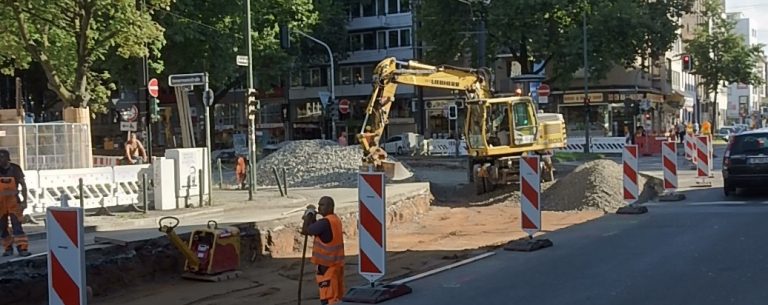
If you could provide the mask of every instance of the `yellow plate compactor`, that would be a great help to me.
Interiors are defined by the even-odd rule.
[[[159,220],[159,230],[167,235],[172,243],[186,258],[183,277],[190,279],[209,281],[219,281],[238,277],[242,272],[238,270],[240,263],[240,234],[239,229],[235,227],[219,228],[215,221],[210,220],[205,228],[195,230],[191,233],[189,243],[185,244],[174,230],[179,224],[179,218],[167,216]]]

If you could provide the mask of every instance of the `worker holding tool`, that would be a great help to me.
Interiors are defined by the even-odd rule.
[[[309,205],[302,218],[303,220],[302,234],[314,236],[311,262],[317,266],[316,281],[319,287],[321,304],[325,305],[339,303],[344,293],[344,266],[345,262],[342,224],[340,219],[334,212],[334,200],[328,196],[323,196],[318,203],[318,210],[316,211],[314,205]],[[317,212],[324,217],[320,220],[316,220]]]
[[[22,228],[23,212],[27,205],[27,190],[22,169],[16,164],[10,162],[10,152],[4,149],[0,149],[0,227],[2,230],[0,236],[3,240],[4,251],[2,256],[9,256],[13,255],[13,244],[16,244],[19,256],[29,256],[28,245],[28,239]],[[8,230],[8,222],[10,219],[12,230],[12,235]],[[21,187],[21,194],[19,194],[19,187]]]

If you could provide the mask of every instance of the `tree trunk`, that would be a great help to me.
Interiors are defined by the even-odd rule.
[[[718,112],[719,108],[717,102],[718,93],[717,87],[714,91],[713,106],[712,118],[711,127],[712,128],[711,133],[714,134],[718,127],[717,120],[718,122]]]
[[[90,111],[88,107],[81,108],[75,107],[67,107],[63,109],[63,120],[67,123],[74,123],[87,124],[84,133],[86,134],[79,139],[71,139],[68,143],[73,143],[82,142],[82,155],[78,157],[83,159],[77,160],[79,164],[83,164],[86,167],[93,167],[91,128]]]

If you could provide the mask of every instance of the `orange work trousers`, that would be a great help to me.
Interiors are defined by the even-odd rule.
[[[13,244],[15,243],[19,251],[28,251],[28,239],[22,228],[21,222],[23,219],[23,212],[16,196],[0,196],[0,227],[3,231],[0,231],[0,237],[3,241],[3,247],[5,251],[12,250]],[[12,228],[12,232],[9,232],[9,221]]]
[[[321,304],[328,305],[339,303],[344,295],[344,266],[333,266],[329,267],[318,265],[316,279],[319,289]]]

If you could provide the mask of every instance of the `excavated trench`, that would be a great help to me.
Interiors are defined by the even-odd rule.
[[[134,242],[124,245],[87,250],[86,255],[87,284],[91,287],[95,298],[115,293],[127,287],[161,281],[179,280],[184,263],[184,259],[178,250],[173,247],[166,237]],[[241,264],[269,258],[293,255],[301,250],[303,238],[296,223],[277,220],[260,223],[245,223],[237,225],[241,232]],[[47,260],[45,256],[33,258],[0,265],[0,286],[3,292],[0,305],[17,305],[47,304],[48,293],[47,280]],[[429,209],[432,199],[429,189],[423,192],[412,194],[389,204],[387,211],[387,225],[393,225],[412,221]],[[357,217],[356,206],[337,211],[344,223],[346,239],[357,238]],[[180,234],[182,239],[188,240],[190,234]]]

